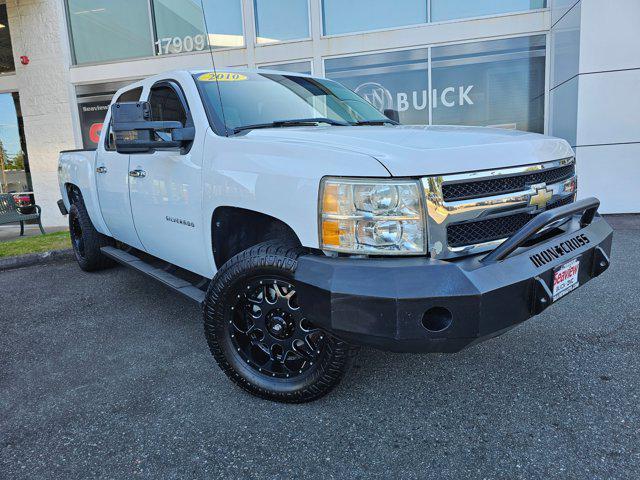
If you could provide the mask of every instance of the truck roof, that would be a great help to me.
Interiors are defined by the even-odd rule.
[[[131,83],[121,88],[115,93],[113,99],[117,98],[124,92],[137,87],[143,87],[168,78],[179,78],[185,75],[192,76],[200,74],[216,72],[217,73],[223,73],[227,72],[236,73],[286,73],[287,75],[303,77],[312,77],[314,76],[302,73],[288,72],[275,69],[256,69],[233,67],[216,67],[216,68],[206,69],[202,68],[196,69],[189,69],[173,70],[153,75]]]
[[[189,73],[193,75],[211,72],[215,71],[219,73],[222,72],[245,73],[268,73],[273,72],[282,73],[286,73],[287,75],[305,77],[313,77],[313,75],[306,74],[279,70],[276,68],[270,69],[272,68],[250,69],[251,68],[225,67],[217,67],[214,69],[202,69],[188,70]]]

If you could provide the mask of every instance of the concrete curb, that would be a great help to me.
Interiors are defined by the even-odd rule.
[[[8,270],[26,267],[35,265],[46,264],[58,261],[70,260],[74,258],[74,254],[72,249],[66,249],[41,253],[37,253],[5,258],[0,258],[0,271]]]

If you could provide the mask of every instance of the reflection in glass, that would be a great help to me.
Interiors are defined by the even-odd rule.
[[[209,110],[215,112],[218,117],[224,119],[229,130],[252,125],[272,126],[272,122],[284,122],[298,120],[321,119],[330,121],[318,122],[322,124],[345,124],[366,121],[384,122],[388,120],[360,97],[343,86],[330,80],[284,74],[223,71],[218,70],[217,74],[213,72],[195,74],[202,96]],[[218,101],[222,97],[223,111]],[[304,122],[314,124],[313,120]]]
[[[427,0],[402,0],[398,2],[393,2],[386,0],[350,0],[346,2],[342,0],[323,0],[323,30],[325,35],[330,35],[366,31],[418,24],[427,22]]]
[[[153,45],[149,15],[149,5],[147,0],[67,0],[69,21],[76,64],[93,63],[148,56],[153,55]]]
[[[544,8],[546,7],[546,0],[431,0],[431,21],[442,21],[463,18],[477,17]]]
[[[12,49],[11,39],[6,5],[0,3],[0,73],[9,72],[13,72],[15,68]]]
[[[234,47],[241,47],[245,45],[244,39],[243,22],[242,4],[241,0],[204,0],[205,9],[207,24],[209,31],[208,39],[210,44],[213,48]]]
[[[300,62],[296,62],[267,65],[260,66],[257,68],[262,69],[273,70],[278,71],[296,73],[311,75],[311,62],[305,61]]]
[[[206,24],[209,30],[208,36],[205,32],[205,20],[202,10],[202,4],[200,0],[153,0],[154,14],[157,39],[155,43],[157,55],[195,52],[207,50],[210,44],[213,48],[243,47],[244,43],[241,0],[204,0]]]
[[[309,29],[309,23],[308,0],[254,0],[254,6],[256,29],[256,37],[257,43],[270,43],[289,40],[305,39],[310,36]]]
[[[134,79],[125,81],[113,82],[101,84],[78,85],[75,90],[78,103],[78,108],[81,132],[84,149],[95,149],[98,145],[103,127],[105,117],[112,99],[117,90],[132,83]],[[120,102],[127,101],[135,101],[139,100],[142,92],[142,88],[137,88],[124,93],[116,100]]]
[[[388,110],[396,110],[399,114],[399,121],[404,124],[427,124],[429,119],[428,70],[428,49],[423,49],[329,59],[325,60],[325,72],[327,77],[337,80],[353,90],[372,104],[381,112]]]
[[[545,35],[438,47],[432,48],[432,116],[434,124],[446,124],[496,126],[542,133],[544,128],[545,70]]]
[[[31,188],[30,176],[20,112],[19,98],[17,93],[0,94],[0,193],[7,193],[30,192]]]
[[[500,40],[470,43],[432,48],[432,86],[429,94],[428,69],[428,49],[421,49],[329,59],[325,60],[326,76],[337,80],[354,90],[382,112],[389,109],[397,111],[402,124],[429,124],[429,109],[433,124],[496,126],[536,132],[544,132],[545,68],[545,35]]]

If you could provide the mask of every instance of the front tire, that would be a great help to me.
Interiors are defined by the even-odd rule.
[[[101,247],[112,245],[114,241],[98,232],[93,225],[87,211],[83,201],[80,199],[71,205],[69,212],[69,227],[72,245],[75,257],[80,268],[85,271],[90,272],[107,268],[113,266],[114,262],[110,259],[102,254],[100,250]]]
[[[303,307],[297,304],[296,288],[293,278],[300,249],[274,240],[251,248],[230,259],[220,270],[210,285],[205,302],[204,314],[205,332],[210,349],[219,366],[232,381],[248,392],[259,397],[279,402],[296,403],[312,401],[325,395],[335,388],[344,375],[356,350],[350,345],[315,327],[307,321]]]

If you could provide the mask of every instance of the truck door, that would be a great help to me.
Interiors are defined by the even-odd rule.
[[[100,206],[104,221],[115,239],[139,249],[144,249],[136,233],[131,210],[129,194],[129,155],[117,153],[110,128],[110,112],[108,112],[105,121],[105,130],[104,141],[98,145],[96,157],[96,181]],[[119,96],[115,102],[138,101],[143,91],[142,86],[125,92]]]
[[[181,148],[157,148],[152,153],[130,154],[130,195],[135,228],[148,253],[196,273],[207,275],[206,254],[204,250],[203,228],[212,228],[201,224],[202,212],[202,187],[203,129],[196,126],[196,140]],[[193,121],[187,100],[180,86],[173,80],[159,81],[150,89],[148,98],[154,121],[179,121],[185,126],[193,126]],[[171,133],[156,132],[156,140],[170,141]]]

